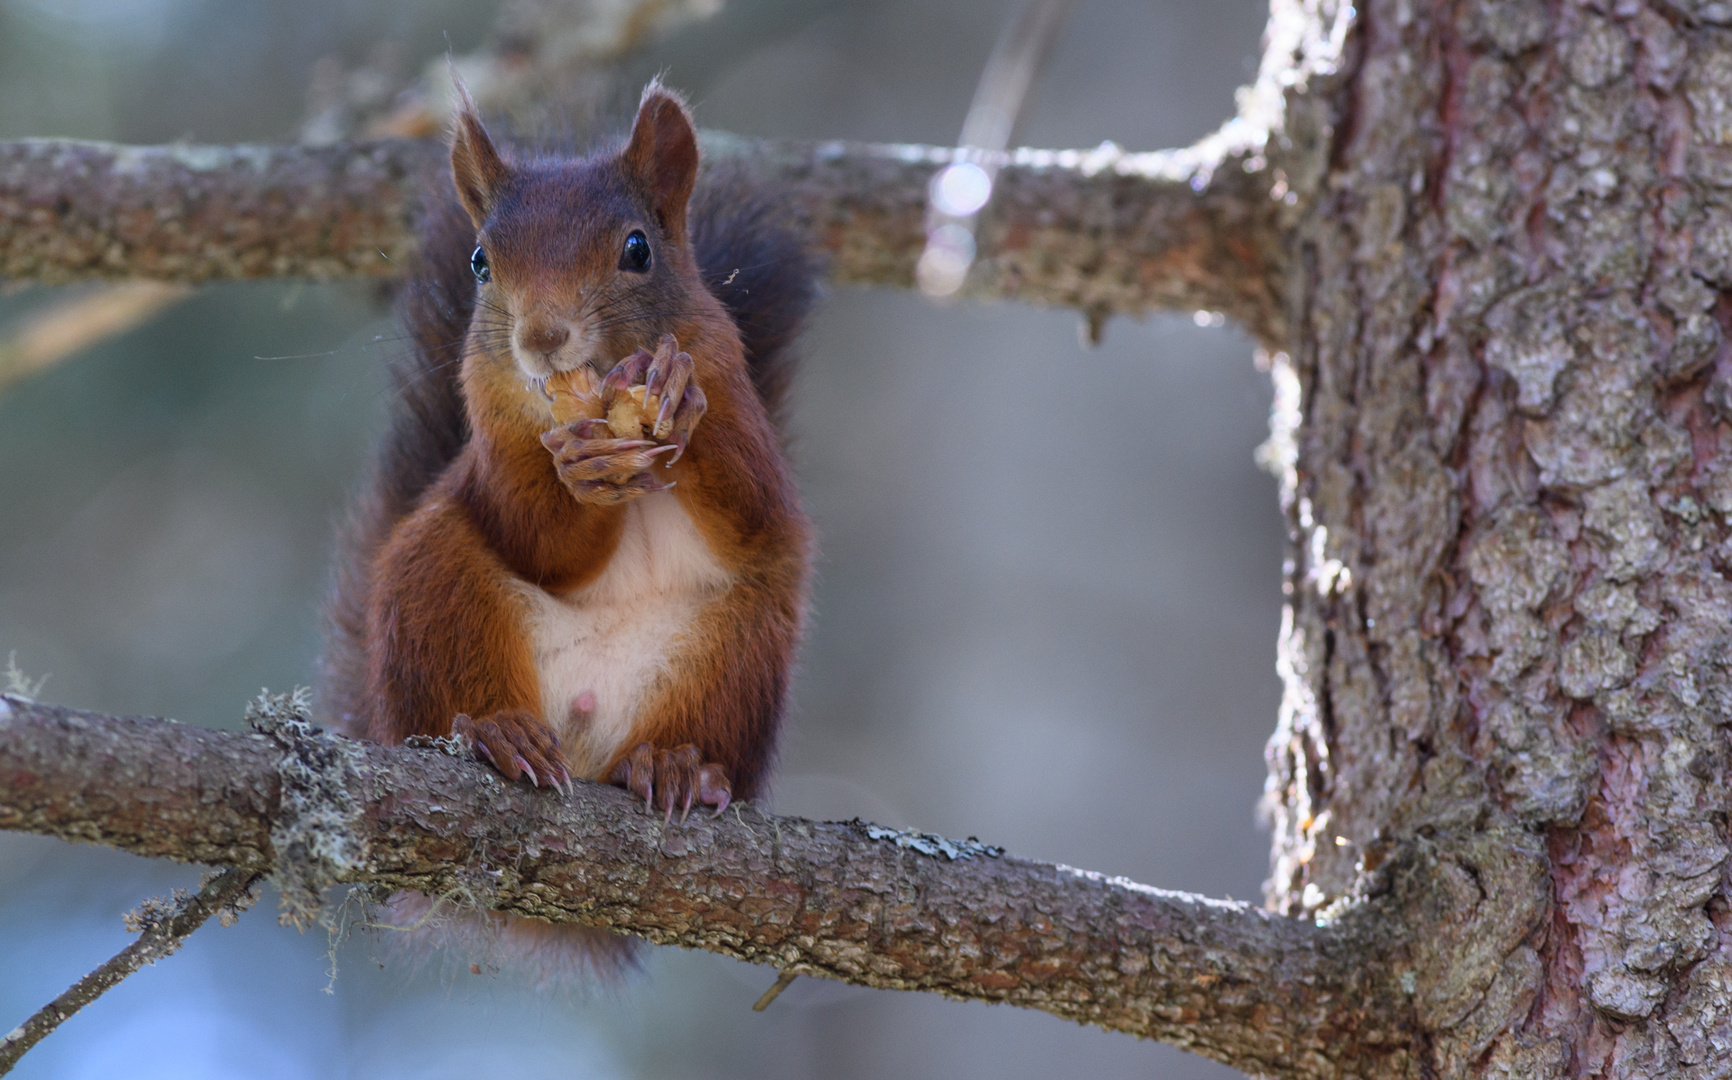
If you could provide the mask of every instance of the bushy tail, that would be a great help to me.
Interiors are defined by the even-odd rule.
[[[726,307],[738,328],[754,384],[778,430],[783,428],[785,401],[797,364],[796,342],[820,290],[820,264],[807,241],[788,226],[786,203],[735,165],[724,162],[707,168],[695,192],[691,216],[694,253],[708,288]]]
[[[374,912],[372,924],[379,932],[384,953],[401,961],[411,970],[435,970],[448,979],[466,970],[480,975],[507,972],[539,991],[581,994],[600,986],[618,982],[638,967],[642,944],[639,939],[596,928],[548,922],[434,900],[419,893],[398,892]]]
[[[366,684],[366,618],[373,560],[393,528],[461,450],[470,435],[459,380],[466,334],[475,304],[475,283],[467,262],[475,241],[475,229],[451,192],[443,190],[424,199],[427,212],[421,226],[422,245],[417,269],[398,295],[398,318],[409,336],[411,349],[386,361],[392,401],[387,431],[379,446],[363,496],[356,501],[339,531],[332,587],[325,606],[325,642],[320,661],[316,709],[321,722],[353,737],[366,737],[361,703]]]

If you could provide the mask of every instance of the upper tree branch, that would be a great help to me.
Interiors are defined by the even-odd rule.
[[[581,782],[571,797],[507,782],[475,762],[431,750],[391,749],[320,733],[293,717],[275,722],[270,735],[219,731],[149,719],[121,719],[0,697],[0,827],[98,843],[140,854],[273,872],[291,902],[312,903],[326,882],[350,882],[439,894],[459,890],[503,911],[601,926],[801,972],[878,987],[920,990],[1042,1009],[1069,1019],[1173,1042],[1256,1074],[1326,1076],[1402,1041],[1399,1001],[1366,933],[1344,923],[1324,930],[1240,903],[1215,901],[1007,856],[971,843],[944,853],[940,841],[863,826],[767,816],[750,807],[668,828],[618,790]]]
[[[0,141],[0,277],[60,282],[96,277],[147,277],[178,281],[280,276],[334,278],[398,276],[415,253],[413,221],[421,194],[443,181],[445,149],[431,140],[397,140],[324,147],[135,147],[61,140]],[[1225,312],[1268,341],[1280,337],[1278,244],[1269,168],[1246,169],[1248,155],[1196,150],[1127,155],[1110,148],[1087,152],[1018,151],[1009,156],[980,231],[981,261],[965,292],[1082,308],[1094,315],[1205,309]],[[790,191],[790,208],[832,258],[832,273],[839,282],[909,286],[923,244],[927,181],[953,152],[933,147],[754,142],[711,133],[704,142],[709,159],[733,159]]]

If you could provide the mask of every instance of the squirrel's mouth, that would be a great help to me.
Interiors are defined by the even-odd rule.
[[[567,322],[549,323],[532,325],[518,324],[510,338],[509,351],[519,370],[528,380],[545,382],[548,378],[587,367],[593,369],[599,368],[597,350],[600,345],[586,326]]]
[[[529,376],[525,386],[533,393],[549,403],[554,402],[554,395],[548,384],[552,380],[563,380],[567,373],[558,372],[545,376]]]
[[[603,376],[601,366],[595,362],[596,357],[591,354],[570,369],[559,369],[543,375],[526,372],[526,390],[534,397],[539,397],[542,404],[552,407],[556,417],[564,410],[569,411],[574,400],[599,405]]]
[[[566,381],[579,377],[576,373],[581,371],[588,375],[590,380],[597,385],[601,382],[604,372],[593,356],[586,356],[570,368],[558,368],[546,374],[536,374],[525,371],[527,386],[531,391],[548,401],[553,401],[553,394],[548,385],[550,380]]]

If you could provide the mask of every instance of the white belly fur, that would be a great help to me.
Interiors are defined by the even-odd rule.
[[[557,596],[527,583],[532,641],[541,688],[543,717],[555,731],[574,774],[595,777],[630,734],[646,697],[680,650],[692,622],[706,603],[727,589],[731,579],[671,492],[650,494],[628,504],[621,542],[599,577],[582,588]],[[594,694],[595,708],[586,720],[573,714],[574,705],[585,692]]]

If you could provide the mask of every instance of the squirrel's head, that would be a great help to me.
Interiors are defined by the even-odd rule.
[[[480,288],[475,321],[486,350],[498,356],[508,352],[522,373],[535,381],[588,364],[600,375],[640,345],[657,341],[686,311],[703,287],[690,251],[686,209],[696,179],[699,157],[694,127],[682,99],[653,81],[643,94],[628,143],[618,153],[586,159],[555,158],[520,161],[503,156],[488,135],[465,88],[459,83],[460,110],[450,152],[457,195],[479,234],[470,264]]]

